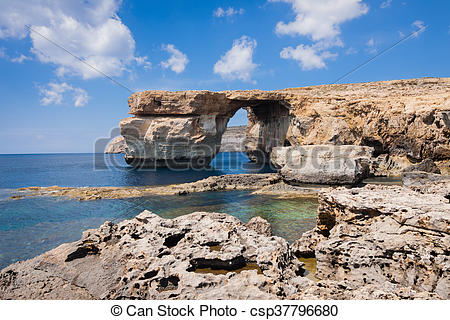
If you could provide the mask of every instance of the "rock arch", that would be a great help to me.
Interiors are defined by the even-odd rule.
[[[135,93],[129,98],[130,113],[134,116],[120,121],[121,134],[126,140],[126,161],[134,166],[184,166],[201,167],[209,164],[219,150],[222,137],[229,119],[240,108],[247,108],[249,121],[245,146],[250,158],[256,161],[268,161],[268,155],[273,146],[322,145],[353,145],[374,146],[381,162],[390,167],[398,165],[403,168],[413,162],[419,162],[428,158],[440,162],[440,168],[445,168],[444,172],[450,172],[450,105],[449,100],[450,78],[424,78],[353,84],[329,85],[269,91],[256,90],[211,92],[207,91],[148,91]]]
[[[259,162],[268,162],[270,152],[273,147],[284,145],[289,124],[289,108],[285,102],[269,97],[262,99],[242,99],[242,97],[231,97],[225,92],[193,91],[180,92],[146,91],[133,94],[129,99],[130,113],[135,116],[121,120],[120,124],[121,134],[125,138],[127,145],[125,158],[128,164],[137,167],[203,167],[208,165],[219,151],[223,134],[226,130],[229,119],[242,107],[248,111],[249,125],[246,130],[245,149],[251,160]]]

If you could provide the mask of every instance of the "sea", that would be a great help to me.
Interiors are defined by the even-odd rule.
[[[312,229],[315,225],[318,204],[316,198],[285,199],[264,195],[253,195],[251,191],[233,191],[194,193],[183,196],[151,196],[133,199],[116,199],[85,201],[53,197],[33,197],[18,199],[9,198],[21,187],[58,185],[70,187],[99,186],[147,186],[191,182],[211,176],[230,174],[274,172],[274,168],[267,165],[260,165],[250,162],[245,153],[224,153],[218,154],[209,167],[200,170],[138,169],[129,167],[121,154],[58,154],[0,155],[0,269],[18,261],[34,257],[67,242],[72,242],[80,239],[82,231],[98,227],[106,221],[118,222],[125,219],[130,219],[146,209],[165,218],[172,218],[198,211],[222,212],[232,215],[245,222],[256,216],[261,216],[271,223],[275,235],[280,236],[291,242],[299,238],[303,232]]]

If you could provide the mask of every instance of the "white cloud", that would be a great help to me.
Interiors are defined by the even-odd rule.
[[[377,52],[377,48],[376,47],[374,38],[373,37],[369,39],[366,43],[366,51],[372,54],[375,54]]]
[[[23,63],[21,62],[28,60],[32,60],[32,58],[28,56],[26,56],[22,54],[19,56],[11,59],[11,62],[19,63]]]
[[[341,32],[339,25],[344,22],[358,17],[368,12],[368,7],[360,0],[324,0],[320,1],[314,0],[268,0],[272,2],[283,2],[290,3],[296,16],[295,20],[289,23],[279,22],[276,27],[276,33],[280,35],[292,35],[309,36],[315,41],[327,39],[336,39]]]
[[[380,6],[380,8],[385,9],[383,8],[387,8],[391,6],[392,0],[387,0],[383,2],[382,2]]]
[[[343,43],[339,36],[341,33],[340,25],[345,22],[351,20],[367,13],[369,8],[360,0],[324,0],[320,1],[314,0],[268,0],[272,2],[283,2],[291,4],[296,17],[294,21],[287,23],[281,21],[276,24],[276,33],[279,35],[304,36],[309,38],[313,41],[312,45],[301,44],[295,48],[291,47],[284,48],[279,55],[284,59],[293,59],[299,62],[300,67],[304,70],[320,69],[326,67],[325,60],[337,57],[337,54],[329,52],[328,49],[332,47],[343,47]]]
[[[136,64],[139,66],[143,66],[144,69],[150,69],[152,65],[150,61],[148,61],[148,57],[147,56],[144,56],[140,57],[135,57]]]
[[[116,14],[121,1],[117,0],[80,1],[73,0],[69,1],[49,0],[44,1],[36,0],[15,0],[13,1],[1,1],[0,6],[0,39],[14,38],[21,39],[29,34],[32,42],[32,51],[37,57],[40,62],[54,64],[57,68],[56,72],[60,77],[67,74],[80,76],[84,79],[88,79],[103,76],[97,72],[93,70],[41,36],[37,32],[65,48],[94,67],[111,76],[119,76],[132,63],[136,61],[135,52],[135,42],[128,27],[122,23]],[[30,32],[24,25],[29,25],[35,32]]]
[[[423,21],[419,20],[417,20],[413,22],[412,25],[417,31],[416,30],[413,34],[413,37],[417,37],[422,33],[425,31],[426,27]]]
[[[175,48],[175,46],[171,44],[170,44],[163,46],[163,49],[171,54],[170,58],[166,61],[161,62],[162,67],[165,68],[169,68],[173,71],[177,73],[180,73],[184,71],[186,66],[187,65],[189,61],[186,55],[179,50]]]
[[[338,55],[331,53],[328,51],[321,51],[315,46],[309,46],[301,44],[295,48],[289,47],[283,49],[280,53],[281,58],[286,59],[292,59],[297,61],[302,69],[303,70],[321,69],[326,67],[325,60],[328,59],[334,58]]]
[[[71,94],[74,106],[79,107],[83,106],[87,103],[89,98],[87,92],[80,88],[75,88],[65,82],[60,83],[50,82],[46,88],[40,88],[40,93],[43,97],[40,101],[42,105],[46,106],[51,104],[58,105],[62,105],[64,98],[67,94]]]
[[[214,16],[217,17],[228,17],[239,14],[240,15],[242,15],[245,11],[245,10],[241,8],[237,10],[232,7],[230,7],[227,9],[226,10],[221,7],[218,7],[213,13]]]
[[[238,79],[242,81],[249,82],[251,81],[251,74],[257,66],[257,65],[253,63],[253,53],[257,45],[257,41],[243,35],[240,39],[234,40],[232,48],[224,55],[221,58],[214,66],[214,73],[220,75],[224,79],[231,80]]]
[[[346,51],[345,53],[348,55],[358,54],[356,53],[360,52],[356,49],[352,47],[349,47]]]

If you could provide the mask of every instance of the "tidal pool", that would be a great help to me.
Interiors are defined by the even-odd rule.
[[[78,240],[84,230],[98,227],[107,220],[116,222],[132,218],[146,209],[165,218],[172,218],[198,211],[217,212],[228,213],[245,222],[256,216],[260,216],[267,220],[272,226],[274,235],[280,236],[291,242],[299,238],[302,233],[314,227],[317,213],[317,198],[278,199],[275,197],[263,195],[252,195],[250,191],[235,191],[198,193],[181,196],[154,196],[135,199],[120,199],[89,201],[80,201],[63,198],[41,197],[12,200],[8,198],[12,190],[0,189],[0,269],[19,260],[31,258],[64,243]]]

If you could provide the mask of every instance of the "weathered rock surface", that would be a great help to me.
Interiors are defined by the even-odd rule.
[[[126,143],[124,137],[120,136],[115,138],[106,146],[105,153],[110,154],[114,154],[125,153],[126,145]]]
[[[272,148],[282,146],[315,145],[327,144],[336,145],[359,145],[375,147],[375,155],[390,155],[385,161],[387,173],[391,167],[399,172],[410,165],[429,158],[439,163],[440,168],[448,168],[450,157],[450,78],[423,78],[414,79],[340,85],[328,85],[272,91],[257,90],[212,92],[204,91],[169,92],[159,91],[147,91],[134,94],[129,99],[130,113],[135,115],[135,120],[126,119],[121,122],[121,133],[128,143],[127,160],[134,165],[170,162],[174,160],[189,163],[192,158],[195,164],[209,163],[219,149],[222,134],[230,117],[241,107],[248,111],[249,124],[246,131],[245,148],[250,158],[256,161],[268,161]],[[180,137],[185,143],[185,147],[170,151]],[[179,132],[169,130],[165,124],[171,121],[179,128]],[[155,147],[154,142],[163,146]]]
[[[225,214],[198,212],[171,220],[166,220],[145,210],[134,219],[115,224],[107,222],[98,229],[85,231],[80,241],[63,245],[38,257],[9,266],[0,272],[0,299],[273,299],[291,296],[300,289],[293,283],[289,282],[303,272],[302,265],[290,252],[287,242],[281,238],[268,236],[264,222],[253,220],[248,227],[235,218]]]
[[[41,196],[47,196],[66,197],[83,201],[107,199],[135,198],[154,195],[184,195],[197,192],[219,191],[242,190],[256,190],[268,186],[275,185],[280,182],[279,176],[273,172],[266,174],[240,174],[215,176],[189,183],[159,186],[139,187],[64,187],[57,186],[45,187],[38,187],[40,186],[22,188],[18,189],[16,194],[11,197],[14,199],[19,199],[24,197]],[[304,191],[311,195],[312,190],[306,190],[301,189],[296,192],[301,195]]]
[[[442,175],[423,172],[407,172],[402,174],[402,181],[403,185],[415,191],[422,193],[427,193],[436,194],[442,196],[450,201],[450,176],[446,176]]]
[[[227,127],[225,132],[222,136],[221,144],[220,148],[220,152],[245,152],[244,142],[246,135],[246,126],[233,126],[231,127]]]
[[[433,160],[429,159],[425,159],[425,160],[417,164],[412,165],[404,169],[403,172],[413,172],[417,171],[426,172],[430,173],[441,174],[440,170],[434,162]]]
[[[344,281],[354,287],[370,285],[374,288],[388,285],[405,287],[418,293],[429,293],[448,300],[450,292],[450,203],[442,194],[432,193],[422,193],[409,188],[396,186],[367,186],[363,188],[347,189],[340,188],[319,194],[319,204],[317,226],[313,231],[309,232],[293,244],[294,253],[306,255],[315,255],[317,259],[317,277],[323,280]]]
[[[277,147],[272,149],[271,156],[271,160],[274,165],[280,169],[280,173],[284,182],[295,185],[307,183],[312,184],[327,184],[331,185],[352,184],[356,184],[360,182],[365,178],[369,176],[372,157],[374,150],[372,147],[367,147],[347,145],[341,145],[337,146],[329,145],[311,145],[307,146],[287,147]]]
[[[138,116],[121,120],[120,125],[121,133],[125,138],[127,145],[125,159],[127,163],[137,167],[191,167],[195,168],[208,166],[220,148],[220,143],[222,135],[225,130],[228,119],[220,119],[213,115],[202,115],[198,116]]]
[[[437,294],[417,291],[413,288],[391,283],[358,285],[351,281],[338,281],[330,280],[315,282],[306,278],[305,265],[295,257],[286,241],[281,238],[271,236],[270,226],[263,218],[254,218],[245,225],[235,218],[225,214],[198,212],[171,220],[161,218],[145,210],[134,219],[115,224],[106,221],[99,229],[85,231],[79,241],[62,245],[38,257],[14,264],[0,271],[0,299],[363,299],[438,298]]]

